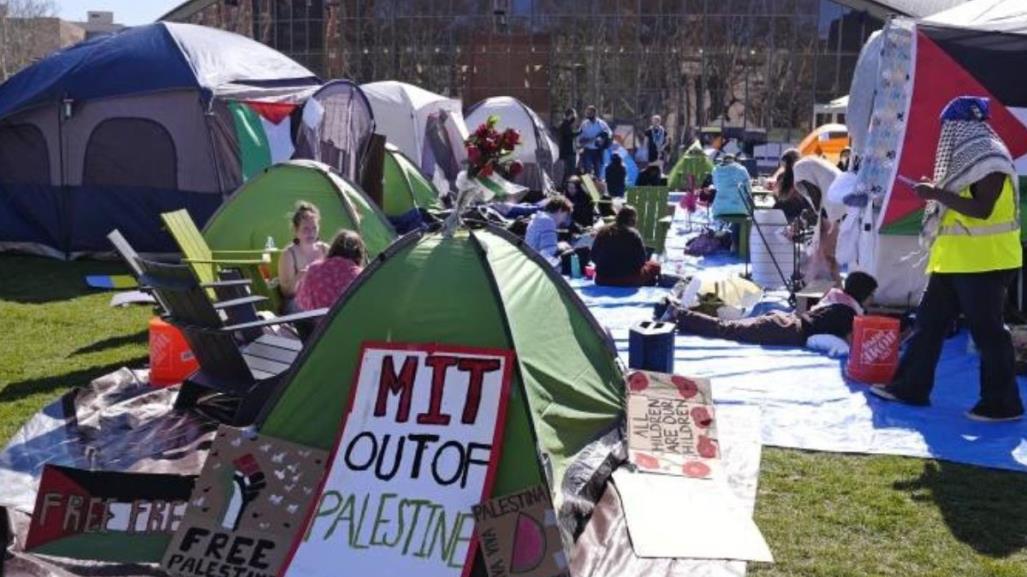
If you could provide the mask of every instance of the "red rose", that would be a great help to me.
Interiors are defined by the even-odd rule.
[[[467,153],[468,159],[472,164],[476,163],[480,160],[481,156],[481,151],[476,147],[472,146],[467,148]]]
[[[515,160],[511,162],[508,168],[508,171],[511,176],[515,177],[522,172],[524,167],[522,162]]]
[[[490,131],[488,124],[482,124],[475,130],[475,135],[480,138],[485,138]]]
[[[503,137],[504,141],[509,144],[509,147],[512,148],[516,146],[520,141],[520,135],[516,130],[512,129],[508,129],[504,132]]]
[[[493,175],[493,166],[491,162],[482,166],[479,172],[480,176],[487,177]]]

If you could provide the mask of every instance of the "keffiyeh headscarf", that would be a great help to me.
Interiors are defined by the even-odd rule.
[[[990,117],[989,98],[961,96],[950,101],[941,114],[942,127],[936,153],[933,179],[937,188],[951,192],[957,193],[994,172],[1012,175],[1013,187],[1018,187],[1014,163],[1005,144],[987,122]],[[921,246],[928,249],[936,236],[945,207],[941,203],[931,200],[925,209],[921,239]]]
[[[937,187],[953,192],[958,192],[992,173],[998,172],[1012,175],[1016,174],[1011,156],[1003,141],[987,123],[990,116],[988,98],[958,97],[947,105],[941,115],[942,127],[936,154],[933,179]]]

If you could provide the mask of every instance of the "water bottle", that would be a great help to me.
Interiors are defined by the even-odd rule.
[[[570,258],[570,278],[575,279],[580,278],[582,274],[580,259],[578,253],[573,253]]]
[[[265,279],[270,280],[272,276],[269,263],[272,263],[272,254],[277,251],[277,248],[273,236],[268,235],[264,249],[264,262],[259,265],[259,269],[261,274]]]

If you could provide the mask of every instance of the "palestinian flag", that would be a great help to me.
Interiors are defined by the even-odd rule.
[[[528,190],[527,188],[509,181],[494,173],[488,176],[479,176],[470,178],[469,181],[478,187],[483,192],[483,196],[486,201],[502,201],[515,202],[521,198]]]
[[[230,102],[228,106],[233,118],[236,137],[239,144],[243,176],[244,180],[248,180],[272,164],[290,159],[295,151],[292,136],[292,128],[291,115],[299,105],[290,103],[250,102]]]
[[[1027,192],[1027,87],[1020,72],[1027,69],[1027,35],[1011,34],[928,25],[921,23],[916,26],[915,60],[911,101],[897,174],[914,179],[933,175],[934,159],[940,131],[940,112],[953,98],[966,95],[990,98],[991,119],[989,123],[1007,145],[1020,173],[1021,191]],[[883,234],[915,235],[920,233],[923,203],[908,186],[896,180],[883,212],[880,229]],[[1027,211],[1021,210],[1022,218]]]
[[[35,508],[25,545],[25,551],[78,559],[123,562],[159,562],[184,512],[196,477],[160,474],[90,471],[46,464],[42,474]]]

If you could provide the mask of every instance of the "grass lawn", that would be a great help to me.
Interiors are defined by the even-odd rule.
[[[1027,576],[1027,475],[900,457],[854,456],[765,448],[755,516],[777,559],[776,565],[752,565],[749,574],[758,577],[813,576],[968,576]],[[146,322],[150,315],[149,307],[108,308],[111,293],[92,292],[83,285],[85,274],[125,273],[116,263],[80,262],[63,263],[39,258],[0,255],[0,328],[6,339],[0,350],[0,442],[5,442],[30,415],[71,387],[124,366],[140,366],[146,362]]]

